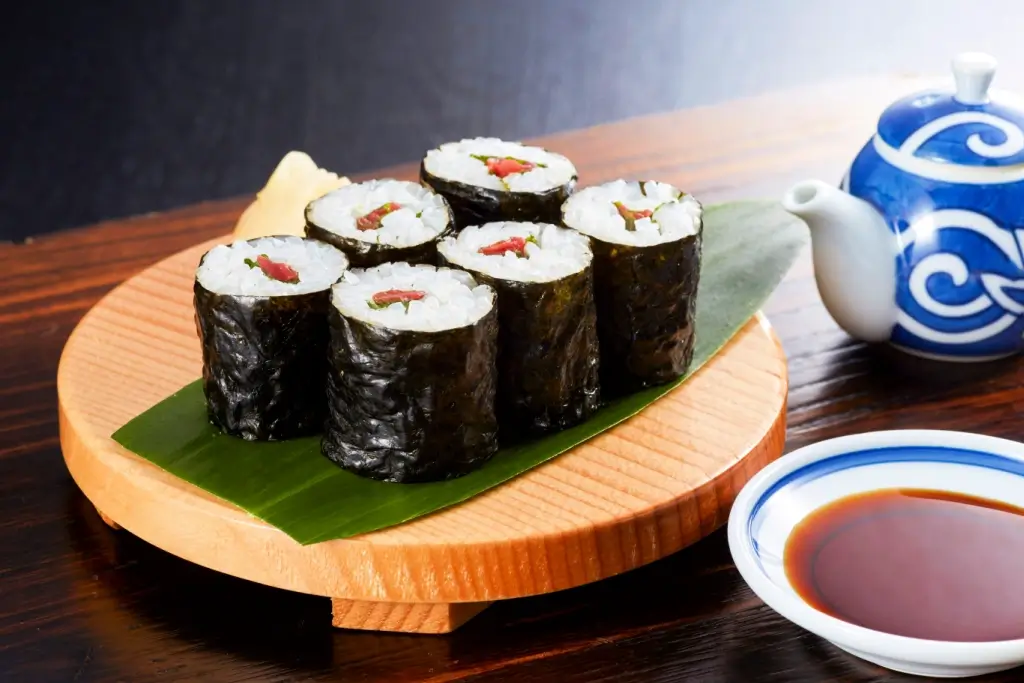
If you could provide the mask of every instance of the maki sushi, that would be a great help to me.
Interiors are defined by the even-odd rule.
[[[576,188],[577,170],[565,156],[534,146],[492,138],[473,138],[444,144],[428,152],[421,163],[420,181],[446,198],[453,211],[457,230],[461,230],[468,226],[500,221],[519,221],[556,223],[560,221],[560,207]]]
[[[601,354],[602,389],[611,395],[662,384],[685,375],[692,360],[694,341],[694,318],[701,263],[703,216],[702,205],[693,197],[668,184],[650,181],[630,182],[619,180],[583,189],[568,199],[563,208],[563,225],[590,236],[594,255],[594,283]]]
[[[438,247],[442,261],[468,271],[481,282],[493,286],[497,293],[499,324],[498,387],[498,414],[503,434],[536,436],[570,427],[589,418],[599,408],[598,344],[589,241],[584,235],[549,224],[517,222],[500,222],[468,227],[456,236],[443,239]]]
[[[385,179],[381,179],[343,186],[310,202],[305,209],[305,236],[328,243],[342,250],[349,259],[352,267],[370,267],[391,261],[434,264],[436,259],[436,240],[455,229],[451,210],[444,198],[431,190],[414,182]]]
[[[423,482],[455,478],[478,468],[496,453],[498,446],[495,408],[497,333],[497,314],[493,288],[479,284],[466,272],[432,266],[390,263],[367,269],[351,269],[334,288],[329,315],[330,337],[328,384],[328,414],[322,440],[322,454],[340,466],[365,477],[392,482]]]
[[[225,433],[248,440],[281,440],[314,433],[320,430],[325,412],[326,357],[331,286],[339,280],[349,264],[343,253],[329,245],[295,236],[257,238],[214,247],[201,258],[194,281],[194,308],[203,361],[203,387],[210,421]]]

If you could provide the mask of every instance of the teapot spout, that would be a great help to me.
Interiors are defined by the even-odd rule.
[[[869,203],[818,180],[808,180],[796,184],[785,193],[782,203],[784,209],[805,221],[810,229],[815,280],[824,305],[835,321],[850,335],[867,342],[883,342],[889,340],[897,319],[896,290],[896,263],[897,241],[881,214]]]

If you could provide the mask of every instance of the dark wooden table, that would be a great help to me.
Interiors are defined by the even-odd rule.
[[[756,599],[733,569],[722,530],[674,556],[610,580],[561,593],[496,604],[450,636],[406,636],[333,630],[324,600],[263,587],[194,566],[104,525],[63,467],[57,436],[55,374],[61,347],[81,315],[117,283],[175,251],[229,231],[249,197],[56,234],[26,245],[1,245],[0,338],[0,681],[146,682],[151,681],[530,681],[587,682],[718,681],[853,682],[914,680],[859,661],[782,619]],[[576,160],[583,184],[621,177],[653,177],[680,184],[710,203],[744,197],[777,197],[790,182],[812,175],[837,182],[886,103],[919,82],[892,78],[837,83],[555,135],[541,141]],[[1024,405],[1024,366],[1015,361],[959,370],[909,364],[850,340],[823,312],[805,257],[776,292],[766,310],[782,338],[790,363],[788,450],[828,437],[884,428],[953,428],[1012,438],[1024,437],[1019,413]],[[413,177],[414,164],[381,172]],[[1020,670],[983,680],[1019,681]]]

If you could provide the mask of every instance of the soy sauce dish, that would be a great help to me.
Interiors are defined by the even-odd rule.
[[[777,460],[753,477],[736,498],[728,523],[728,541],[735,564],[748,585],[768,606],[794,623],[856,656],[895,671],[931,677],[968,677],[1024,665],[1024,444],[992,437],[952,431],[900,430],[868,433],[832,439],[802,448]]]

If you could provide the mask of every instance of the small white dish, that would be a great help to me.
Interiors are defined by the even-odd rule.
[[[796,450],[764,468],[748,482],[735,500],[728,522],[728,540],[731,554],[742,577],[758,597],[785,618],[855,656],[895,671],[923,676],[957,678],[1005,670],[1024,664],[1024,639],[983,642],[955,642],[919,639],[889,634],[855,625],[817,610],[805,602],[788,581],[782,561],[786,540],[797,523],[820,506],[855,493],[898,487],[940,490],[988,498],[1024,508],[1024,443],[962,432],[935,430],[898,430],[866,433],[828,440]]]

